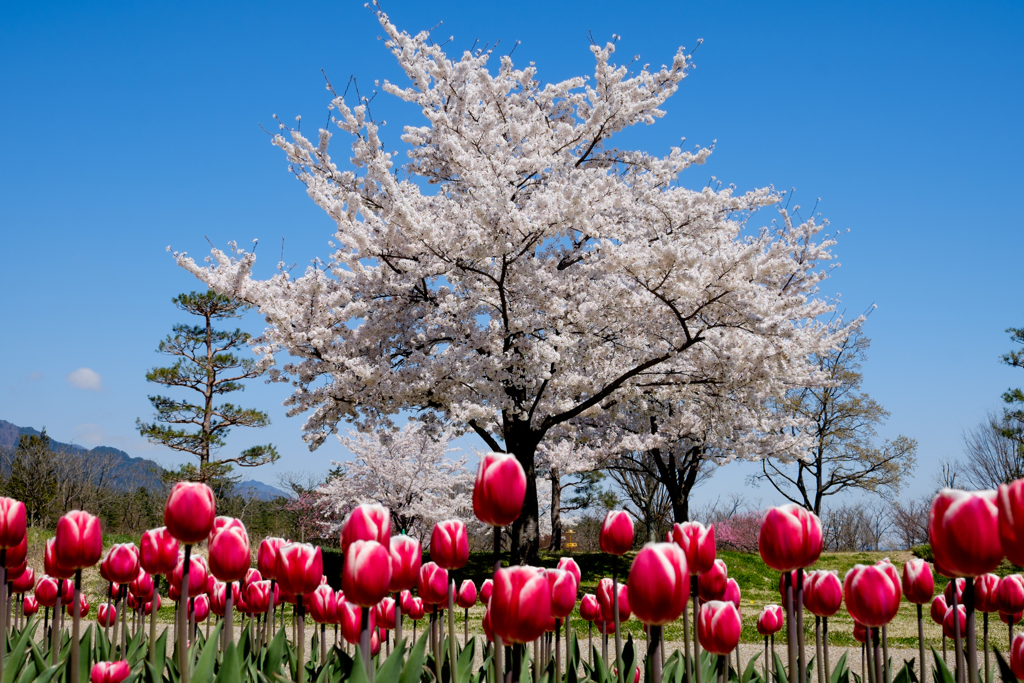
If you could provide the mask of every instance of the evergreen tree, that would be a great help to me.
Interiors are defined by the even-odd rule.
[[[1004,420],[1001,426],[1001,432],[1004,437],[1011,439],[1017,444],[1017,448],[1020,458],[1024,459],[1024,391],[1020,388],[1012,388],[1003,394],[1003,399],[1008,407],[1004,409]],[[1002,362],[1013,367],[1024,368],[1024,350],[1016,350],[1008,353],[1002,357]],[[1024,345],[1024,328],[1010,328],[1006,331],[1011,334],[1011,338],[1015,343]]]
[[[159,344],[157,351],[177,358],[171,366],[154,368],[146,374],[147,380],[167,387],[189,389],[201,396],[195,403],[161,395],[148,397],[157,412],[152,422],[137,421],[138,432],[150,441],[196,456],[199,466],[189,464],[171,474],[172,478],[211,482],[219,487],[230,487],[229,474],[233,465],[253,467],[277,461],[279,454],[273,445],[253,446],[230,458],[213,458],[222,447],[232,427],[266,427],[270,422],[266,413],[228,403],[215,403],[220,396],[245,389],[242,380],[258,377],[265,368],[249,359],[240,358],[235,352],[247,344],[251,336],[239,329],[228,331],[213,329],[214,322],[239,317],[246,307],[230,297],[208,291],[182,294],[172,300],[179,309],[203,319],[199,325],[175,324],[173,333]]]
[[[24,503],[30,524],[45,519],[57,494],[58,480],[58,455],[53,452],[50,440],[44,428],[41,434],[37,435],[22,434],[10,460],[10,475],[5,486],[5,494]]]

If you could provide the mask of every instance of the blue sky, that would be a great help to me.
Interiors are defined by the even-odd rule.
[[[998,356],[1011,348],[1004,328],[1024,325],[1024,219],[1015,206],[1024,182],[1021,119],[1024,102],[1024,6],[1020,3],[854,3],[558,2],[387,2],[384,9],[407,31],[436,28],[453,53],[497,38],[518,64],[534,60],[544,81],[592,71],[587,32],[600,42],[619,34],[618,61],[669,62],[678,45],[696,46],[695,68],[656,125],[633,132],[621,144],[663,153],[685,135],[688,145],[717,143],[708,165],[691,171],[684,181],[699,188],[713,175],[744,190],[769,184],[796,191],[794,202],[821,212],[842,235],[835,250],[842,266],[822,288],[826,295],[841,294],[848,315],[879,305],[866,327],[873,344],[865,372],[867,390],[893,414],[882,435],[906,434],[920,441],[919,464],[910,491],[927,492],[938,458],[959,453],[961,433],[977,423],[1010,385],[1024,385],[1024,374],[999,365]],[[6,259],[1,271],[0,419],[48,430],[54,437],[90,446],[103,443],[173,465],[179,457],[139,440],[133,422],[150,414],[144,372],[162,361],[153,349],[181,316],[170,303],[172,296],[199,286],[164,250],[168,245],[201,257],[212,243],[260,241],[258,273],[268,274],[281,254],[300,265],[326,253],[332,223],[309,200],[260,126],[302,115],[307,128],[323,125],[328,102],[321,67],[339,88],[354,74],[366,93],[376,78],[403,82],[371,14],[358,2],[135,3],[43,2],[5,4],[0,25],[0,117],[8,134],[0,165],[0,234]],[[266,430],[233,433],[229,450],[272,440],[286,456],[280,465],[253,473],[269,483],[280,470],[327,471],[330,459],[345,457],[335,442],[311,454],[300,441],[300,419],[284,417],[285,387],[252,384],[239,402],[269,411],[275,424]],[[418,116],[382,93],[373,105],[393,136]],[[711,498],[729,488],[721,475],[699,494]],[[262,323],[253,315],[242,324],[257,333]],[[764,487],[752,495],[772,501]]]

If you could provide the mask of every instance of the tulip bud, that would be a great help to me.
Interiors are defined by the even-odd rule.
[[[769,636],[773,635],[781,630],[784,624],[784,612],[782,607],[778,605],[766,605],[763,609],[758,619],[756,628],[759,634],[763,636]]]
[[[529,643],[541,636],[545,631],[550,613],[550,591],[547,580],[541,572],[533,568],[522,566],[499,569],[495,574],[492,594],[490,602],[491,624],[494,633],[506,643]]]
[[[942,628],[944,636],[948,638],[954,638],[956,634],[956,622],[959,621],[959,632],[961,636],[966,636],[966,610],[964,606],[958,604],[955,612],[952,606],[948,608],[942,623]],[[955,615],[959,615],[959,619],[955,619]]]
[[[45,574],[39,578],[35,588],[35,595],[41,605],[48,607],[55,607],[58,594],[58,588],[57,581],[53,578]]]
[[[79,597],[80,601],[79,617],[83,618],[87,617],[90,607],[85,595],[81,594]],[[67,616],[74,617],[73,601],[69,601],[66,607]]]
[[[811,566],[817,561],[823,549],[823,538],[820,520],[815,514],[796,504],[788,504],[768,510],[760,529],[758,539],[758,550],[766,565],[777,571],[784,572]]]
[[[452,570],[464,567],[468,560],[469,553],[467,532],[464,524],[458,520],[448,520],[437,523],[432,531],[430,552],[431,560],[444,569]]]
[[[394,630],[396,625],[395,602],[393,598],[387,597],[377,604],[375,608],[376,612],[376,621],[379,626],[387,630]]]
[[[213,491],[206,484],[194,482],[179,482],[172,488],[164,510],[164,523],[171,535],[186,545],[196,544],[206,539],[213,527],[216,515],[215,501]]]
[[[423,618],[425,614],[425,607],[422,599],[417,597],[412,599],[408,609],[403,610],[412,620],[417,621]]]
[[[741,592],[737,582],[732,578],[728,578],[725,592],[724,590],[722,601],[729,602],[733,604],[739,611],[741,607]]]
[[[132,542],[127,544],[115,544],[108,552],[101,565],[109,577],[108,581],[124,584],[129,584],[135,579],[140,570],[140,562],[139,551]]]
[[[602,526],[599,539],[601,550],[606,553],[618,556],[623,555],[633,547],[634,533],[632,520],[627,511],[608,511]]]
[[[196,621],[199,622],[206,620],[210,613],[210,597],[204,594],[195,598],[193,609],[193,614]],[[160,604],[157,600],[157,609],[159,609]],[[152,607],[152,602],[147,604]]]
[[[698,580],[698,594],[701,600],[708,601],[721,600],[724,595],[728,577],[726,563],[720,559],[716,559],[713,564],[711,569],[699,575]]]
[[[344,520],[342,525],[341,544],[343,553],[347,553],[348,546],[356,540],[375,541],[386,548],[390,547],[390,514],[387,508],[376,504],[362,504],[352,509]]]
[[[0,497],[0,548],[11,548],[17,546],[26,536],[26,508],[23,502],[7,497]]]
[[[477,597],[477,590],[472,580],[465,579],[459,588],[456,598],[456,602],[462,609],[468,609],[476,603]]]
[[[416,585],[422,561],[419,540],[406,535],[399,535],[390,537],[389,545],[392,570],[390,592],[399,592],[412,589]]]
[[[277,560],[274,573],[283,593],[293,595],[302,595],[313,592],[320,583],[320,579],[323,574],[322,550],[309,544],[295,543],[288,543],[278,549]]]
[[[263,613],[269,609],[269,605],[271,586],[270,580],[258,580],[250,583],[246,589],[246,596],[249,603],[254,612]]]
[[[584,620],[592,622],[601,618],[601,607],[595,594],[585,594],[581,600],[580,605],[580,612],[581,616]]]
[[[258,548],[257,561],[257,567],[263,579],[276,581],[276,566],[278,549],[287,543],[284,538],[269,537],[262,540]]]
[[[91,683],[120,683],[130,675],[130,666],[126,660],[112,662],[98,662],[91,668],[90,677]]]
[[[811,613],[820,617],[830,617],[837,613],[842,605],[843,595],[843,588],[836,572],[823,570],[809,572],[804,579],[804,604]]]
[[[433,562],[429,562],[421,566],[418,583],[418,592],[424,603],[430,605],[437,605],[447,601],[448,585],[448,572]]]
[[[975,609],[982,612],[991,613],[998,611],[998,597],[999,577],[994,574],[985,574],[975,578]]]
[[[1016,635],[1013,640],[1011,647],[1010,658],[1010,667],[1016,678],[1020,679],[1024,678],[1024,636],[1020,635]]]
[[[336,601],[333,589],[328,585],[320,584],[314,592],[304,597],[304,605],[308,608],[310,616],[315,623],[323,624],[332,623],[336,620]]]
[[[213,536],[208,548],[210,570],[214,577],[222,581],[229,582],[240,581],[245,578],[249,568],[251,557],[249,539],[244,524],[239,520],[232,518],[217,518],[227,520],[219,529],[212,532]]]
[[[97,621],[100,626],[109,627],[113,626],[116,621],[116,606],[103,603],[99,605],[97,612]]]
[[[99,519],[85,511],[73,510],[59,519],[57,523],[54,547],[57,561],[62,567],[75,570],[93,566],[98,563],[102,555],[102,533]]]
[[[956,602],[959,604],[963,604],[963,597],[966,583],[964,578],[957,578],[949,581],[946,585],[943,591],[947,604],[952,605],[953,601],[952,593],[955,585],[956,595]]]
[[[1009,484],[1003,484],[999,486],[997,495],[998,519],[998,529],[1002,553],[1015,565],[1020,566],[1024,565],[1024,480],[1019,479]]]
[[[881,562],[873,566],[855,565],[847,574],[844,582],[847,610],[855,621],[869,627],[878,627],[886,625],[897,615],[902,594],[901,581],[894,567],[889,562]]]
[[[934,499],[929,519],[929,537],[936,563],[955,576],[976,576],[993,571],[999,564],[1003,555],[1003,549],[1000,539],[1000,518],[996,491],[967,492],[943,488]]]
[[[677,619],[685,610],[689,593],[689,578],[686,555],[679,545],[672,543],[649,543],[640,550],[632,563],[627,584],[628,603],[641,622],[648,625],[663,625]]]
[[[355,644],[359,642],[362,628],[361,623],[362,614],[361,607],[346,600],[337,603],[338,616],[340,620],[342,635],[347,642]],[[369,629],[371,632],[376,630],[376,617],[375,610],[369,609]]]
[[[249,568],[246,573],[245,577],[242,582],[243,593],[247,593],[248,586],[255,582],[262,581],[263,577],[257,569],[253,568]],[[326,581],[322,581],[322,583],[326,583]]]
[[[151,575],[145,572],[140,571],[136,577],[129,585],[129,590],[132,595],[144,601],[150,600],[154,592],[155,588],[153,579]]]
[[[486,609],[483,616],[482,621],[482,628],[484,632],[486,638],[489,642],[493,642],[494,636],[493,629],[491,628],[490,617],[490,610]]]
[[[481,585],[478,598],[481,604],[487,605],[491,596],[493,588],[493,579],[485,579]]]
[[[28,594],[23,601],[23,614],[27,617],[37,613],[40,605],[36,597]]]
[[[35,583],[35,578],[34,569],[26,567],[25,571],[20,574],[12,583],[12,593],[22,594],[31,591]]]
[[[738,644],[742,627],[740,616],[734,604],[730,602],[716,601],[709,601],[700,606],[697,628],[699,642],[705,650],[714,654],[722,655],[729,654]]]
[[[614,622],[614,605],[613,600],[614,588],[612,579],[604,578],[599,582],[596,595],[601,609],[601,613],[603,621],[609,621]],[[626,585],[619,583],[618,592],[618,599],[620,623],[627,622],[631,615],[631,607],[628,598],[628,591]]]
[[[140,567],[150,574],[159,575],[166,575],[172,572],[178,561],[179,543],[164,526],[144,532],[141,539],[139,554]]]
[[[933,598],[930,607],[930,616],[933,621],[940,626],[942,625],[948,607],[944,595],[938,595]]]
[[[371,607],[387,595],[391,580],[391,558],[389,549],[375,541],[356,540],[351,542],[346,552],[342,574],[342,586],[347,600],[363,607]]]
[[[997,597],[999,611],[1010,614],[1015,614],[1024,610],[1024,578],[1019,574],[1012,574],[1004,577],[1000,580]]]
[[[13,547],[6,549],[4,564],[5,568],[9,570],[15,569],[21,565],[26,563],[28,547],[27,540],[27,535],[17,544]]]
[[[68,568],[61,565],[58,559],[56,551],[56,538],[50,538],[45,542],[44,561],[44,571],[48,575],[58,579],[71,579],[74,575],[74,569]]]
[[[190,555],[188,585],[189,595],[197,595],[205,590],[209,571],[206,562],[202,556],[194,555]],[[169,584],[181,592],[184,570],[184,556],[181,555],[172,573],[167,576]]]
[[[930,602],[934,591],[934,578],[929,564],[924,559],[912,559],[904,564],[902,582],[902,589],[908,601],[914,604],[926,604]]]
[[[500,453],[489,453],[481,456],[473,492],[473,508],[475,516],[484,524],[500,527],[512,524],[520,515],[525,498],[526,488],[526,476],[523,467],[513,455]]]
[[[380,635],[378,630],[373,630],[371,634],[370,644],[371,656],[375,656],[379,655],[380,649],[380,645],[382,636]]]
[[[568,572],[574,576],[578,587],[582,577],[580,568],[573,558],[569,557],[561,557],[557,565],[557,568]]]
[[[570,614],[575,606],[577,591],[577,585],[575,577],[567,571],[555,568],[546,570],[546,575],[551,593],[550,610],[552,619],[562,619]]]
[[[853,635],[855,640],[860,643],[866,643],[868,638],[868,632],[866,627],[860,624],[856,623],[854,625]]]
[[[685,554],[690,574],[698,575],[712,570],[716,556],[714,526],[710,525],[706,528],[698,522],[675,523],[670,534],[670,540],[678,545]]]

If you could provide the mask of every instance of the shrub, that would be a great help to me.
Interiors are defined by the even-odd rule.
[[[759,511],[750,511],[735,514],[714,524],[716,544],[719,549],[750,553],[754,553],[758,551],[757,539],[764,514]]]

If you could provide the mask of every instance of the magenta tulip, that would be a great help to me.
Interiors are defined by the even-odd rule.
[[[362,630],[361,623],[362,612],[361,607],[347,600],[343,599],[336,603],[337,614],[345,641],[354,644],[359,644]],[[375,610],[370,609],[369,614],[369,629],[372,633],[376,629],[376,617]]]
[[[490,602],[491,624],[494,633],[506,643],[528,643],[540,637],[545,631],[550,614],[550,590],[547,579],[539,570],[525,566],[501,568],[495,573],[493,590]]]
[[[309,615],[314,622],[320,624],[334,623],[337,611],[335,594],[329,585],[321,584],[310,594],[304,597],[304,606],[308,608]]]
[[[736,606],[737,610],[740,610],[741,606],[741,592],[738,583],[732,578],[728,578],[725,591],[723,593],[722,601],[730,602]]]
[[[956,633],[957,621],[959,621],[959,633],[962,635],[966,634],[966,611],[965,606],[958,604],[955,612],[952,606],[948,608],[943,620],[942,625],[943,635],[948,638],[956,638]],[[955,615],[959,615],[959,619],[955,619]]]
[[[500,453],[489,453],[481,456],[473,492],[473,510],[477,518],[485,524],[498,527],[507,526],[516,520],[520,514],[525,499],[526,487],[526,476],[523,467],[513,455]]]
[[[929,537],[936,564],[954,576],[971,577],[991,572],[998,566],[1003,556],[1003,547],[1000,540],[1000,518],[996,491],[967,492],[943,488],[935,497],[929,519]]]
[[[26,520],[26,508],[23,502],[7,497],[0,497],[0,548],[11,548],[17,546],[26,536],[27,525]]]
[[[124,584],[132,583],[140,571],[140,558],[138,549],[131,543],[126,544],[115,544],[108,552],[102,563],[102,567],[109,577],[109,581]]]
[[[58,594],[58,586],[57,582],[54,578],[44,574],[37,582],[35,589],[35,594],[40,604],[47,608],[55,606]]]
[[[686,522],[675,524],[670,532],[671,540],[681,548],[685,555],[690,574],[698,575],[712,570],[716,556],[714,526],[710,525],[706,528],[700,522]]]
[[[820,617],[830,617],[837,613],[842,605],[843,597],[843,587],[836,572],[823,570],[809,572],[804,578],[804,604],[811,613]]]
[[[251,557],[249,538],[244,525],[241,521],[234,518],[227,518],[228,521],[212,533],[213,537],[209,544],[208,550],[210,571],[216,579],[226,582],[240,581],[246,578],[250,565]]]
[[[100,626],[103,626],[108,628],[114,625],[117,615],[115,606],[103,603],[99,605],[97,612],[97,621]]]
[[[486,606],[491,596],[493,588],[493,579],[487,579],[482,582],[479,592],[479,601]]]
[[[438,605],[447,601],[448,585],[448,572],[433,562],[429,562],[421,566],[418,581],[418,593],[424,603],[430,605]]]
[[[205,590],[209,569],[207,564],[203,557],[198,555],[191,555],[189,565],[188,593],[191,597],[197,595]],[[166,576],[171,586],[181,592],[184,569],[184,556],[182,553],[172,573]]]
[[[179,543],[165,526],[146,531],[142,535],[139,551],[139,561],[141,568],[151,574],[158,575],[165,575],[171,573],[178,562]]]
[[[575,606],[577,591],[577,584],[575,576],[567,571],[555,568],[546,570],[546,577],[551,591],[550,612],[553,619],[563,619],[570,614]]]
[[[771,568],[780,572],[787,572],[813,565],[819,558],[823,548],[823,538],[820,520],[815,514],[796,504],[787,504],[768,511],[762,523],[758,538],[758,550],[764,562]]]
[[[425,607],[421,598],[416,597],[411,600],[408,608],[403,608],[403,613],[408,615],[410,619],[417,621],[423,618],[425,614]]]
[[[981,612],[992,613],[999,611],[998,592],[1000,580],[998,576],[990,573],[976,577],[974,580],[975,588],[975,609]]]
[[[698,594],[701,600],[705,601],[721,600],[725,593],[728,578],[727,567],[724,561],[720,559],[716,559],[713,563],[711,569],[699,575],[698,580]]]
[[[309,544],[297,543],[288,543],[278,549],[277,560],[274,573],[283,593],[293,595],[303,595],[313,592],[320,583],[323,572],[322,550]]]
[[[868,636],[867,628],[863,625],[855,622],[853,632],[853,636],[856,641],[863,644],[867,642]]]
[[[603,621],[614,622],[614,617],[613,611],[614,607],[613,596],[614,592],[613,579],[605,578],[599,582],[596,593],[598,602],[600,606]],[[628,597],[628,591],[627,586],[623,584],[618,584],[618,595],[619,617],[620,623],[624,623],[629,620],[631,613],[631,606]]]
[[[941,626],[943,622],[946,612],[949,608],[944,596],[940,594],[934,597],[930,606],[930,617],[935,623]]]
[[[422,560],[420,544],[418,540],[407,535],[391,536],[389,544],[392,570],[390,591],[394,593],[409,590],[416,586],[419,575]]]
[[[255,612],[263,613],[269,609],[269,605],[271,590],[271,582],[267,580],[252,581],[246,589],[246,597],[251,609]],[[276,584],[273,589],[277,592]],[[279,601],[275,601],[275,605]]]
[[[388,594],[391,581],[391,557],[389,548],[375,541],[355,540],[349,544],[345,557],[342,573],[342,587],[347,600],[363,607],[372,607]]]
[[[375,606],[377,624],[386,630],[394,630],[396,625],[395,603],[394,598],[386,597]]]
[[[88,615],[90,608],[89,602],[84,594],[79,596],[79,617],[84,619]],[[73,601],[70,601],[66,606],[66,611],[69,616],[74,617]]]
[[[164,510],[164,523],[171,535],[182,543],[189,545],[206,540],[214,525],[216,514],[215,500],[213,492],[206,484],[195,482],[179,482],[172,488]]]
[[[578,586],[581,580],[582,576],[580,568],[573,558],[569,557],[561,557],[557,564],[557,568],[568,572],[573,575],[576,580],[577,586]]]
[[[738,644],[742,628],[741,618],[738,611],[733,603],[729,602],[713,600],[705,603],[700,607],[697,628],[699,642],[704,649],[712,654],[725,655],[733,651]]]
[[[686,608],[689,591],[689,575],[686,555],[679,545],[672,543],[649,543],[640,550],[632,563],[627,584],[628,605],[643,624],[660,626],[676,620]]]
[[[377,542],[386,548],[390,548],[390,514],[387,508],[376,504],[362,504],[352,509],[343,521],[341,537],[341,546],[344,554],[352,543],[358,540]]]
[[[1015,614],[1024,610],[1024,578],[1019,574],[1014,574],[1003,577],[1000,581],[997,596],[998,610],[1005,613],[1011,614]]]
[[[1016,635],[1011,646],[1010,657],[1010,667],[1012,671],[1017,679],[1024,679],[1024,635]]]
[[[963,604],[963,597],[966,584],[964,578],[957,578],[949,581],[946,585],[943,591],[947,604],[952,605],[953,601],[952,594],[955,586],[956,594],[956,602],[959,604]]]
[[[12,547],[6,549],[4,563],[4,567],[9,570],[13,570],[26,563],[28,546],[26,535],[19,543]],[[9,575],[17,572],[9,571]]]
[[[206,620],[210,613],[210,599],[208,595],[203,594],[196,597],[194,602],[193,611],[194,618],[198,622]],[[156,606],[159,611],[160,605],[159,598],[156,602]],[[150,610],[154,604],[151,602],[146,604]]]
[[[244,579],[242,581],[243,592],[247,591],[249,585],[255,582],[262,581],[263,578],[260,572],[254,568],[249,568],[246,572]]]
[[[462,582],[459,588],[456,598],[456,602],[458,606],[464,609],[468,609],[476,603],[477,597],[477,590],[475,585],[472,580],[467,579]]]
[[[40,605],[36,597],[32,595],[27,595],[23,601],[23,613],[26,617],[37,613]]]
[[[93,566],[98,563],[102,555],[102,531],[99,519],[85,511],[73,510],[60,518],[57,523],[54,546],[57,562],[64,568],[77,570]]]
[[[139,599],[146,601],[150,600],[154,592],[155,588],[153,577],[144,571],[140,571],[136,577],[129,585],[129,590],[132,595]]]
[[[609,511],[606,515],[600,533],[599,542],[602,551],[609,554],[619,556],[623,555],[631,549],[634,541],[634,532],[632,519],[626,511]]]
[[[778,605],[767,605],[763,609],[758,619],[756,627],[759,634],[763,636],[771,636],[780,631],[784,625],[784,611],[782,607]]]
[[[1001,552],[1015,565],[1020,566],[1024,565],[1024,479],[1019,479],[1009,484],[1003,484],[999,486],[997,496],[998,518],[998,531],[1000,540]]]
[[[869,627],[878,627],[887,625],[897,615],[902,595],[901,581],[894,567],[886,561],[870,566],[856,565],[847,573],[844,583],[847,610],[855,621]]]
[[[467,563],[469,554],[468,541],[465,525],[460,520],[446,520],[435,525],[431,538],[430,557],[438,566],[449,570],[460,569]]]
[[[130,666],[126,660],[111,662],[99,662],[93,665],[90,674],[91,683],[120,683],[128,677],[131,673]]]
[[[31,591],[35,583],[35,573],[33,569],[26,567],[25,571],[23,572],[12,581],[12,593],[22,594]],[[12,578],[9,573],[8,579]]]
[[[596,595],[592,594],[585,594],[581,600],[580,605],[580,612],[581,616],[584,620],[592,622],[601,618],[601,609],[598,601]]]
[[[264,580],[272,580],[276,581],[276,567],[278,550],[288,542],[285,539],[276,537],[269,537],[262,540],[259,546],[257,554],[257,568]]]
[[[929,564],[924,559],[913,559],[906,562],[903,567],[902,586],[903,591],[908,601],[914,604],[926,604],[930,602],[934,593],[934,578]]]

